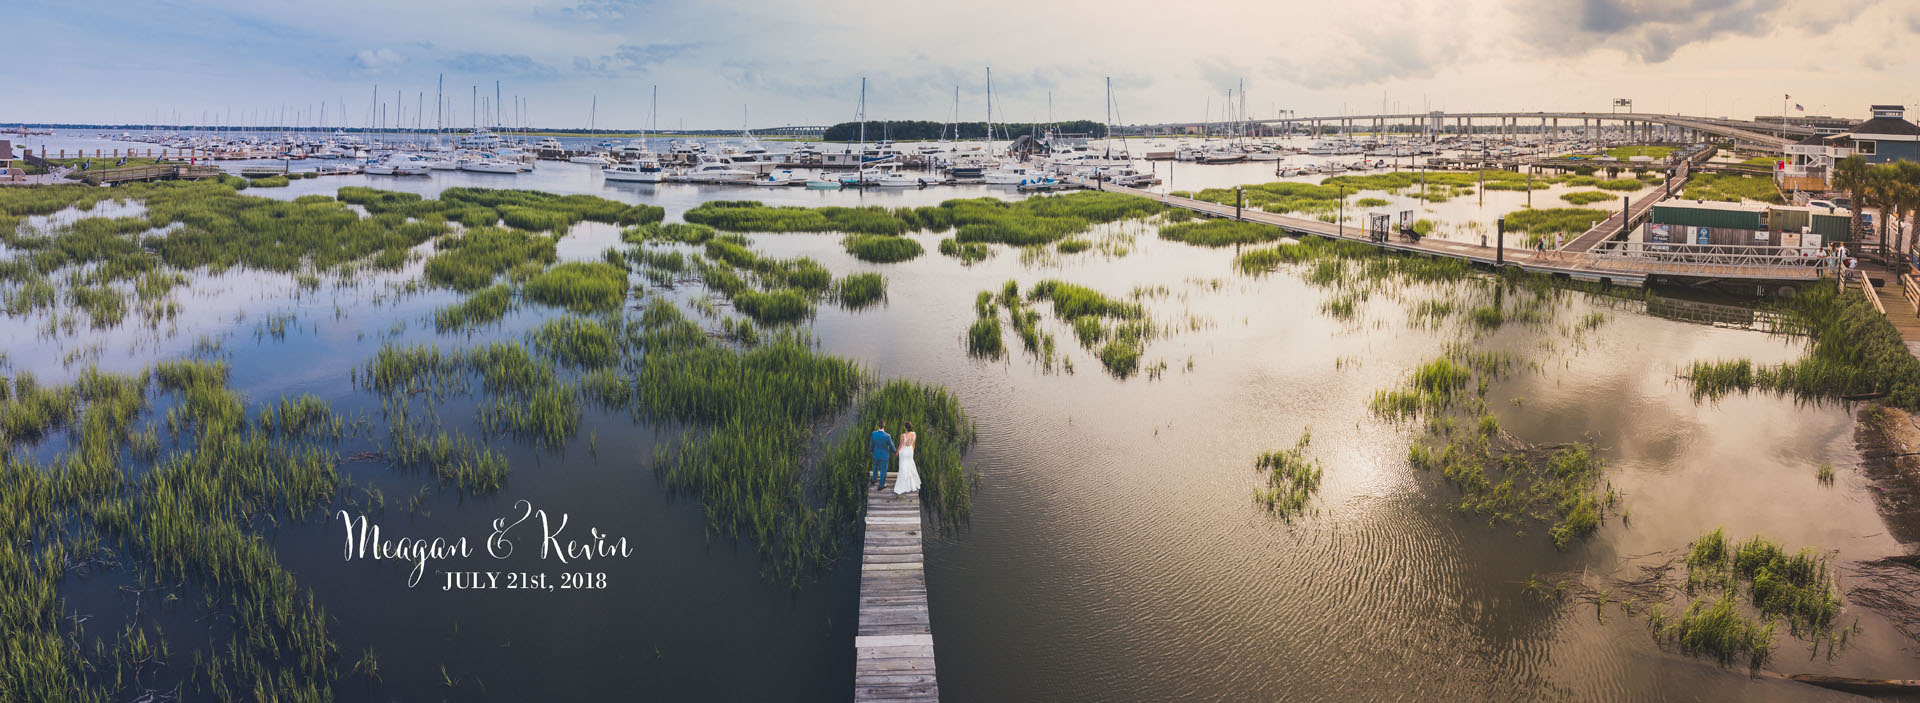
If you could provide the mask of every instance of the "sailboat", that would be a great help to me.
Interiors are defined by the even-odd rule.
[[[603,154],[597,152],[576,156],[569,158],[569,162],[597,167],[603,167],[611,165],[612,161]],[[597,95],[594,95],[590,110],[590,119],[589,134],[596,132],[597,106]]]
[[[653,89],[653,97],[650,105],[648,127],[643,129],[641,136],[622,148],[628,152],[629,163],[622,164],[602,171],[604,178],[610,181],[618,181],[652,183],[664,182],[669,175],[657,155],[651,151],[646,142],[646,136],[657,117],[657,84]]]

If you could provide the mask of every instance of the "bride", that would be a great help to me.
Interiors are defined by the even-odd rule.
[[[898,477],[894,489],[896,495],[916,492],[921,487],[914,456],[914,448],[918,437],[910,421],[904,424],[905,431],[900,438]]]

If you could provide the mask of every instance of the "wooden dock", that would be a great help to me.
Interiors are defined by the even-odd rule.
[[[1390,251],[1456,258],[1482,265],[1518,267],[1526,271],[1612,285],[1643,287],[1651,276],[1694,281],[1733,280],[1801,285],[1822,279],[1821,270],[1796,259],[1781,258],[1669,255],[1638,251],[1621,252],[1595,246],[1603,242],[1597,235],[1576,251],[1571,243],[1561,250],[1536,251],[1523,246],[1521,234],[1515,232],[1503,250],[1495,240],[1488,246],[1429,237],[1411,240],[1395,234],[1384,240],[1371,239],[1363,228],[1266,212],[1261,210],[1163,194],[1074,177],[1065,181],[1079,187],[1134,195],[1211,216],[1272,225],[1294,235],[1307,235],[1366,243]],[[1644,219],[1665,189],[1642,197],[1632,208],[1635,220]],[[1621,234],[1618,216],[1614,217],[1614,235]]]
[[[876,491],[869,487],[862,558],[859,612],[855,641],[856,654],[854,701],[938,701],[938,691],[933,638],[927,603],[927,589],[922,548],[923,522],[918,494],[897,496],[891,491],[898,474],[889,474],[888,488]]]

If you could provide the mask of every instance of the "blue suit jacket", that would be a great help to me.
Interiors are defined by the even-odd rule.
[[[873,458],[878,459],[889,458],[894,448],[892,438],[883,430],[876,430],[871,434],[870,442]]]

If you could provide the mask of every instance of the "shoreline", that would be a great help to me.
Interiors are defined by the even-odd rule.
[[[1861,467],[1873,490],[1874,501],[1891,535],[1906,547],[1909,554],[1915,553],[1920,541],[1920,425],[1916,425],[1913,415],[1901,409],[1875,404],[1867,404],[1856,413],[1855,447],[1861,452]]]

